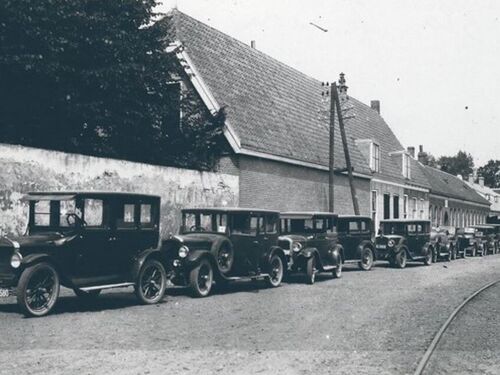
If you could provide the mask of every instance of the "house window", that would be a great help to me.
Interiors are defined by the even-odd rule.
[[[384,210],[383,215],[384,219],[390,219],[390,195],[388,194],[384,194]]]
[[[422,199],[420,199],[420,205],[419,218],[422,219],[424,218],[424,200]]]
[[[408,154],[404,153],[402,155],[402,168],[403,168],[402,172],[404,177],[408,179],[412,178],[411,177],[411,170],[410,157]]]
[[[395,219],[399,219],[399,196],[395,195],[393,197],[393,218]]]
[[[417,218],[417,198],[412,198],[412,210],[411,208],[412,214],[412,218]]]
[[[408,195],[404,195],[403,198],[403,218],[405,218],[405,220],[408,216]]]
[[[378,205],[377,198],[377,191],[375,190],[374,189],[371,193],[371,212],[372,220],[375,224],[376,221],[377,215],[377,203]]]
[[[380,149],[378,144],[372,142],[371,146],[371,150],[370,167],[374,172],[380,172]]]

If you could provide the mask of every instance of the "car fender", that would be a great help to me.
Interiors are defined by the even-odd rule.
[[[426,257],[428,253],[430,250],[431,252],[434,251],[434,246],[429,242],[427,242],[423,247],[423,252]]]
[[[287,266],[287,262],[284,250],[281,247],[277,246],[272,246],[269,250],[268,252],[263,254],[265,260],[265,264],[266,266],[270,264],[270,261],[272,257],[276,254],[281,258],[283,265],[283,266],[286,271]]]
[[[159,261],[160,261],[165,268],[165,264],[163,260],[162,261],[161,253],[159,249],[149,249],[142,251],[136,258],[132,266],[131,277],[132,275],[132,280],[136,280],[142,267],[147,260],[151,258],[153,258]]]
[[[59,276],[63,285],[72,285],[70,278],[64,273],[63,269],[55,259],[48,253],[36,253],[34,254],[29,254],[23,258],[20,269],[18,269],[19,275],[27,268],[36,264],[43,262],[47,262],[53,265]]]

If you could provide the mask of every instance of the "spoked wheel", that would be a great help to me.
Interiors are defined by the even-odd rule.
[[[429,249],[426,256],[424,260],[424,264],[428,266],[432,264],[434,256],[433,255],[434,251],[433,249]]]
[[[437,245],[433,252],[432,253],[432,263],[437,263],[439,255],[438,255],[440,252],[440,245]]]
[[[212,288],[213,280],[213,271],[212,264],[206,259],[202,259],[197,266],[192,269],[189,276],[190,281],[189,285],[192,292],[195,297],[205,297],[209,295]]]
[[[150,259],[145,262],[140,271],[138,277],[135,288],[135,293],[137,297],[142,304],[154,304],[159,302],[163,297],[166,289],[167,279],[165,270],[162,264],[158,260]]]
[[[306,269],[306,283],[309,284],[314,284],[317,271],[316,266],[316,261],[314,256],[313,256],[307,260]]]
[[[333,277],[336,278],[341,278],[342,274],[342,270],[343,266],[342,259],[339,259],[339,262],[337,266],[333,271]]]
[[[451,246],[448,250],[448,253],[446,259],[449,263],[452,259],[452,250]]]
[[[234,259],[234,255],[232,247],[227,243],[224,243],[219,249],[217,255],[217,263],[220,273],[224,274],[228,273],[231,269],[233,264]]]
[[[361,260],[358,264],[359,268],[365,271],[369,271],[372,268],[374,261],[373,251],[369,248],[368,247],[363,249],[361,256]]]
[[[40,317],[46,315],[52,310],[56,303],[59,295],[60,287],[59,277],[53,266],[44,262],[27,268],[23,272],[19,280],[17,301],[23,313],[27,316]]]
[[[456,260],[457,259],[457,255],[456,250],[454,246],[453,245],[450,249],[450,250],[452,254],[452,260]]]
[[[270,268],[269,277],[266,279],[269,286],[274,287],[278,287],[281,283],[283,276],[284,272],[283,263],[281,259],[278,255],[273,255],[271,258],[269,266]]]
[[[401,269],[406,267],[407,259],[407,255],[405,250],[401,250],[395,257],[395,263],[397,267]]]

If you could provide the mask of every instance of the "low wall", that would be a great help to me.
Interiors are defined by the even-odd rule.
[[[180,222],[180,209],[186,207],[209,206],[237,206],[239,202],[239,180],[237,176],[219,173],[202,172],[194,170],[156,166],[119,160],[93,157],[12,145],[0,144],[0,230],[4,234],[19,234],[25,231],[28,212],[26,203],[20,201],[21,196],[30,191],[67,191],[71,190],[132,192],[158,195],[162,198],[161,219],[161,235],[177,232]]]

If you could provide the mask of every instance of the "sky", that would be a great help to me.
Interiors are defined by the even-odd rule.
[[[376,0],[172,0],[164,0],[157,10],[166,11],[175,6],[181,11],[245,43],[255,40],[257,49],[310,76],[322,81],[336,81],[340,72],[345,72],[350,95],[368,104],[375,99],[381,101],[381,114],[405,147],[423,145],[424,149],[435,156],[454,155],[461,149],[473,155],[477,168],[491,159],[500,159],[500,2],[483,0]],[[309,23],[313,23],[328,31],[323,31]]]

